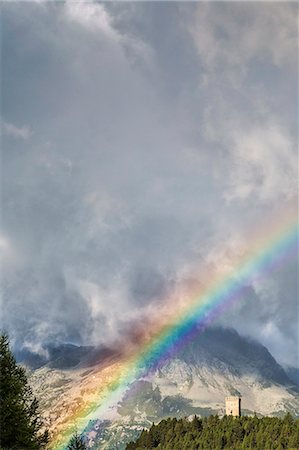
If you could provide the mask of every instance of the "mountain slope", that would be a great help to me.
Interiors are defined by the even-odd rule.
[[[194,414],[205,416],[213,413],[224,414],[224,398],[228,395],[242,395],[242,413],[249,414],[255,412],[262,415],[281,415],[288,411],[297,416],[299,415],[299,402],[298,389],[264,346],[241,336],[233,330],[214,328],[205,331],[181,350],[178,354],[166,361],[164,365],[146,377],[135,381],[125,393],[119,404],[89,422],[87,434],[91,448],[123,448],[128,440],[136,438],[141,429],[149,427],[152,422],[170,416],[182,417]],[[46,361],[44,365],[36,370],[31,369],[30,380],[36,393],[40,398],[40,403],[51,430],[58,432],[64,428],[64,421],[85,404],[94,399],[102,383],[118,368],[119,362],[117,354],[113,350],[104,352],[95,349],[81,347],[73,348],[70,354],[68,346],[64,346],[51,353],[53,358]],[[60,369],[56,368],[62,362],[68,368]]]

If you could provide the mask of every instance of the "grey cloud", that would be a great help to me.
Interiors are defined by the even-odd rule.
[[[297,45],[296,32],[296,6],[289,3],[287,7],[281,4],[272,5],[271,9],[267,3],[260,3],[254,5],[244,2],[236,3],[233,8],[229,3],[224,2],[219,5],[208,3],[198,5],[194,23],[192,29],[198,50],[208,68],[214,70],[220,68],[224,71],[231,70],[240,75],[246,74],[247,66],[251,60],[259,60],[268,59],[275,66],[282,67],[287,64],[295,65],[293,52]]]
[[[277,201],[277,197],[293,197],[297,191],[297,123],[294,122],[296,106],[293,98],[295,67],[297,59],[297,24],[294,4],[285,8],[278,4],[269,9],[269,5],[241,3],[232,6],[226,3],[219,4],[199,4],[190,29],[203,67],[200,78],[203,87],[209,92],[210,102],[203,106],[203,119],[202,132],[207,138],[225,149],[225,156],[220,167],[225,167],[228,173],[227,181],[224,192],[224,199],[228,201],[247,199],[252,196],[262,202]]]
[[[171,294],[172,290],[212,253],[217,256],[234,235],[240,234],[285,199],[285,190],[280,188],[286,179],[279,170],[282,166],[296,180],[293,151],[287,144],[284,154],[258,151],[268,181],[272,166],[276,178],[263,190],[254,188],[249,196],[232,196],[229,204],[224,199],[234,180],[240,185],[244,172],[235,169],[240,160],[249,171],[251,186],[260,173],[240,142],[246,138],[250,124],[265,123],[264,118],[268,116],[287,142],[293,142],[294,126],[285,123],[295,123],[293,93],[287,89],[285,79],[295,89],[292,65],[277,64],[272,75],[268,72],[273,65],[273,53],[267,52],[261,73],[259,61],[252,55],[244,85],[235,86],[219,72],[210,78],[191,32],[196,4],[117,3],[77,5],[78,10],[63,4],[6,4],[3,9],[3,116],[10,124],[27,124],[35,131],[28,140],[15,140],[3,135],[3,242],[7,242],[3,271],[3,322],[18,344],[55,340],[97,344],[118,338],[135,324],[146,322],[144,315]],[[251,324],[245,331],[253,335],[266,316],[280,334],[272,350],[280,358],[283,342],[296,342],[294,306],[295,285],[287,270],[281,276],[275,299],[263,299],[261,292],[254,291],[252,303],[244,303],[244,310],[232,310],[225,319],[227,324]],[[287,282],[290,293],[285,298],[285,305],[279,317],[278,309]],[[282,42],[279,61],[284,61],[283,54],[291,51]],[[276,10],[276,5],[268,5],[270,20]],[[253,5],[250,12],[252,19],[260,13]],[[230,40],[222,50],[230,52]],[[260,28],[260,19],[254,20],[255,27]],[[213,21],[209,14],[206,26]],[[258,306],[263,303],[263,316]]]

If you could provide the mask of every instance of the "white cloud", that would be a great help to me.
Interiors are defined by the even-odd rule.
[[[14,124],[3,121],[2,122],[2,133],[7,136],[10,137],[17,139],[27,140],[31,137],[33,133],[30,127],[24,125],[24,126],[19,127]]]
[[[113,40],[118,40],[119,37],[116,31],[112,26],[110,17],[103,5],[98,3],[92,2],[77,2],[67,1],[65,4],[66,17],[70,20],[90,30],[95,31],[101,31],[105,35]]]
[[[88,313],[88,323],[86,329],[81,331],[86,333],[84,340],[90,344],[97,345],[102,342],[113,341],[118,335],[118,328],[122,321],[126,322],[131,320],[135,313],[130,306],[129,299],[126,293],[127,287],[123,285],[123,281],[120,276],[115,276],[113,286],[109,286],[109,288],[105,288],[99,284],[85,279],[69,279],[68,281],[84,300]]]
[[[219,146],[222,151],[223,162],[218,171],[218,179],[224,186],[223,196],[227,201],[252,199],[256,202],[270,202],[278,198],[288,199],[297,195],[297,158],[296,137],[291,135],[288,122],[279,108],[286,105],[277,103],[275,113],[273,109],[273,100],[268,94],[265,79],[271,84],[274,70],[273,78],[278,76],[287,80],[290,74],[296,66],[297,48],[297,18],[293,4],[253,4],[247,3],[202,3],[198,5],[191,32],[202,66],[200,77],[200,87],[208,91],[210,101],[203,109],[202,132],[206,138]],[[287,81],[281,86],[284,90]],[[252,69],[254,75],[249,75]],[[227,174],[224,178],[223,171]]]
[[[247,130],[242,130],[234,127],[231,131],[231,136],[228,138],[231,142],[230,152],[231,162],[231,170],[229,176],[228,187],[224,197],[228,200],[237,199],[243,199],[253,196],[262,201],[266,201],[274,199],[280,196],[289,199],[295,196],[297,191],[297,159],[295,146],[292,142],[286,130],[272,122],[263,124],[255,125]]]
[[[222,74],[227,71],[236,70],[240,73],[245,73],[247,64],[254,59],[269,58],[275,66],[282,66],[286,64],[296,64],[294,58],[296,54],[297,38],[296,5],[286,4],[269,5],[260,3],[255,4],[235,2],[237,3],[226,3],[214,5],[213,3],[199,3],[193,26],[191,30],[198,52],[206,68],[210,70],[220,70]]]
[[[291,366],[296,367],[298,363],[297,357],[298,347],[296,343],[283,334],[277,326],[274,321],[268,320],[261,328],[258,338],[271,352],[280,354],[280,363],[286,366]],[[285,350],[288,349],[288,351]]]
[[[48,350],[44,348],[41,342],[37,342],[28,341],[26,340],[23,345],[22,348],[23,349],[39,355],[46,358],[47,359],[49,358],[49,354]]]
[[[20,259],[20,255],[17,252],[10,239],[9,239],[5,236],[2,234],[0,234],[0,263],[4,263],[6,267],[13,265],[15,268],[17,263]]]
[[[154,57],[154,53],[152,47],[147,43],[140,39],[137,39],[136,36],[125,34],[118,31],[116,27],[113,26],[113,19],[103,4],[91,1],[92,2],[85,2],[81,1],[77,2],[67,1],[64,8],[65,13],[64,17],[69,21],[76,23],[92,33],[100,33],[109,41],[119,47],[121,51],[125,50],[132,64],[141,63],[149,69],[153,69]]]
[[[296,136],[292,135],[286,124],[283,122],[284,118],[272,112],[266,100],[261,97],[256,103],[253,90],[247,85],[248,92],[252,94],[252,100],[246,101],[246,108],[236,109],[235,104],[241,100],[239,96],[226,97],[216,88],[211,90],[211,104],[205,108],[201,130],[205,137],[221,149],[222,163],[217,165],[216,171],[218,182],[223,185],[223,198],[230,203],[234,200],[243,201],[250,199],[255,201],[256,205],[279,199],[289,200],[297,195],[298,171]]]
[[[0,237],[0,249],[1,253],[4,252],[4,253],[9,252],[10,246],[8,241],[5,237],[1,236]]]

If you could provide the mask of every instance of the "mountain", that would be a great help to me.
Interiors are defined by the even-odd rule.
[[[299,417],[299,402],[298,387],[263,345],[240,335],[235,330],[219,328],[210,328],[200,334],[177,354],[165,361],[163,365],[147,376],[134,381],[116,406],[89,421],[86,434],[91,448],[123,449],[127,442],[137,438],[143,428],[148,428],[151,424],[169,416],[178,417],[194,415],[205,416],[212,414],[224,415],[224,400],[227,395],[240,395],[242,399],[242,413],[279,416],[288,411]],[[99,349],[62,345],[48,348],[48,358],[38,369],[28,368],[30,381],[37,396],[50,429],[58,431],[62,429],[64,420],[95,397],[103,381],[121,367],[116,349]],[[33,359],[25,355],[22,363]]]
[[[286,373],[289,379],[292,381],[299,387],[299,369],[294,367],[288,367],[284,370],[286,370]]]
[[[15,356],[18,363],[21,363],[31,369],[37,369],[46,366],[50,368],[65,370],[70,369],[94,366],[100,362],[104,361],[119,354],[115,349],[103,346],[96,348],[89,346],[78,346],[71,344],[61,344],[59,345],[50,343],[44,346],[43,351],[43,355],[40,355],[28,350],[20,350],[15,352]]]

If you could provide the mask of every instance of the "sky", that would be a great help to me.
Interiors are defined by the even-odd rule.
[[[1,264],[1,328],[7,330],[15,346],[42,353],[47,342],[70,342],[82,345],[101,345],[128,338],[131,330],[160,308],[178,287],[197,276],[195,268],[230,263],[231,256],[243,250],[246,231],[257,227],[270,213],[282,211],[286,202],[297,200],[298,168],[297,152],[298,92],[297,3],[255,2],[67,2],[20,2],[2,3],[1,102],[1,231],[0,238]],[[298,365],[298,268],[295,261],[290,261],[277,272],[248,286],[248,297],[218,319],[218,323],[234,328],[266,345],[278,361],[285,365]]]

